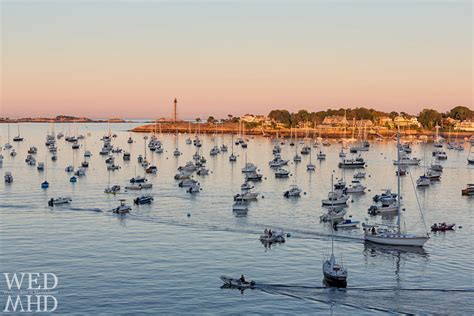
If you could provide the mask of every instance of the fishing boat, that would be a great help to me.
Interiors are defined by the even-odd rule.
[[[333,182],[333,175],[331,175],[331,190],[328,194],[328,198],[322,200],[322,205],[325,206],[335,206],[348,204],[347,203],[349,196],[344,193],[344,190],[339,189],[335,189]]]
[[[188,179],[185,179],[181,180],[178,184],[179,187],[190,187],[197,183],[197,181],[196,180],[187,178]]]
[[[196,183],[193,183],[187,190],[187,192],[192,194],[195,193],[199,193],[201,189],[200,185],[197,181]]]
[[[135,205],[147,204],[151,204],[152,201],[153,203],[154,198],[152,196],[148,195],[146,195],[138,197],[133,200]]]
[[[132,210],[131,206],[126,205],[125,203],[125,199],[120,199],[120,205],[115,208],[111,209],[112,213],[121,215],[125,214],[130,213],[131,209]]]
[[[255,182],[263,180],[262,179],[263,175],[256,172],[252,172],[254,173],[246,173],[245,177],[246,181],[251,181]]]
[[[147,181],[147,179],[145,177],[141,176],[136,176],[130,179],[130,183],[143,183]]]
[[[319,153],[317,155],[317,159],[320,160],[325,160],[326,158],[326,154],[321,151],[319,151]]]
[[[355,179],[361,179],[366,177],[366,173],[364,172],[358,172],[354,174],[353,177]]]
[[[417,187],[423,187],[430,186],[431,182],[430,178],[424,174],[417,179],[416,183]]]
[[[130,160],[130,156],[131,156],[129,152],[124,152],[122,158],[123,156],[123,160],[125,161],[129,161]]]
[[[347,269],[341,264],[336,262],[336,259],[334,255],[334,239],[333,224],[331,219],[331,254],[329,258],[323,262],[322,271],[323,269],[324,280],[329,286],[342,287],[347,287],[347,275],[348,277]]]
[[[126,186],[125,187],[126,190],[134,190],[151,189],[153,185],[154,184],[148,183],[134,183],[134,184]]]
[[[72,199],[69,197],[60,197],[56,198],[52,198],[48,201],[48,205],[50,206],[61,205],[68,204],[72,202]]]
[[[345,219],[345,220],[338,222],[337,221],[335,225],[337,229],[346,228],[357,228],[360,223],[360,221],[349,219]]]
[[[424,235],[412,234],[405,233],[401,231],[401,224],[400,191],[400,176],[397,176],[397,219],[397,223],[394,229],[388,229],[385,231],[379,233],[374,226],[371,230],[367,229],[364,229],[364,239],[367,241],[387,245],[409,246],[413,246],[422,247],[430,238],[428,232]],[[397,149],[400,143],[400,135],[398,131],[397,136]],[[401,151],[397,150],[397,156],[399,162],[400,160],[400,152]],[[400,166],[400,163],[397,164]]]
[[[346,189],[346,193],[365,193],[365,189],[368,188],[362,184],[359,179],[354,178],[351,183]]]
[[[347,211],[344,207],[336,206],[332,205],[328,208],[326,213],[320,216],[320,221],[325,222],[329,222],[334,221],[332,222],[342,219],[346,215]]]

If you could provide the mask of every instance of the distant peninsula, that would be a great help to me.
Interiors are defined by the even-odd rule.
[[[127,123],[128,121],[119,118],[105,119],[92,119],[85,117],[78,117],[66,115],[59,115],[55,117],[38,117],[12,118],[8,118],[0,117],[0,123],[60,123],[102,123],[106,122],[115,123]]]

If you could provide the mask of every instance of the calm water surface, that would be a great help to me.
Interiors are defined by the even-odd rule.
[[[463,152],[449,151],[441,181],[423,190],[416,189],[427,224],[444,221],[457,223],[463,227],[453,232],[434,234],[422,250],[394,249],[363,243],[362,229],[335,232],[336,255],[343,260],[349,271],[348,288],[344,290],[329,289],[323,285],[321,264],[330,249],[330,226],[318,221],[324,210],[320,205],[330,189],[331,173],[350,181],[353,171],[342,172],[337,168],[339,143],[322,149],[327,153],[327,161],[317,162],[313,148],[313,161],[318,166],[313,174],[306,171],[309,156],[303,156],[303,163],[288,165],[292,175],[289,179],[276,179],[268,166],[274,144],[270,139],[258,137],[250,140],[248,149],[234,148],[239,160],[232,165],[229,160],[231,136],[217,137],[218,146],[223,142],[229,145],[229,152],[211,158],[209,151],[214,144],[210,136],[203,136],[203,151],[211,173],[205,177],[194,176],[204,189],[194,197],[178,186],[173,177],[178,167],[191,159],[196,147],[185,144],[186,135],[180,135],[178,141],[182,156],[173,157],[175,139],[173,135],[158,135],[164,144],[165,153],[157,154],[147,150],[147,159],[158,166],[158,174],[146,176],[154,189],[140,192],[123,192],[115,196],[102,193],[109,181],[104,156],[99,155],[102,136],[107,133],[107,124],[77,124],[78,132],[88,136],[78,151],[63,139],[58,141],[58,161],[52,162],[44,144],[48,124],[21,124],[21,133],[26,139],[21,143],[12,143],[18,154],[14,159],[3,149],[5,160],[0,170],[13,172],[14,182],[8,185],[0,180],[0,271],[9,273],[25,271],[54,272],[59,278],[57,313],[137,313],[224,314],[257,313],[366,314],[389,313],[429,313],[472,314],[474,297],[472,216],[474,199],[461,196],[461,189],[474,180],[474,168],[466,163],[468,147]],[[396,223],[396,217],[369,217],[367,212],[372,196],[384,188],[396,189],[395,167],[392,162],[396,155],[395,142],[373,142],[369,152],[363,154],[368,164],[365,182],[370,192],[353,198],[347,213],[362,221]],[[115,161],[123,168],[110,174],[110,183],[124,186],[134,174],[143,175],[143,168],[137,165],[137,155],[145,153],[143,134],[129,134],[130,124],[114,124],[110,127],[118,136],[112,144],[132,153],[132,160],[126,163],[118,153]],[[245,156],[259,167],[265,178],[255,189],[264,196],[251,204],[247,217],[235,217],[232,212],[233,195],[239,192],[244,177],[240,170],[245,162]],[[409,231],[424,232],[411,177],[407,176],[402,179],[405,212],[402,221]],[[108,212],[123,197],[131,204],[134,196],[151,193],[156,198],[152,205],[134,206],[131,214],[122,220]],[[237,290],[221,289],[220,274],[236,276],[242,273],[258,282],[258,287],[243,293]],[[266,226],[284,229],[292,234],[286,243],[266,248],[257,239]],[[77,166],[83,159],[84,145],[93,153],[86,176],[71,184],[64,168],[74,162]],[[46,175],[25,163],[28,147],[38,146],[37,161],[47,161],[46,179],[51,183],[48,191],[39,188]],[[48,198],[69,195],[73,200],[70,206],[48,208]],[[413,145],[413,156],[431,160],[431,144]],[[295,181],[305,193],[298,199],[286,199],[281,195]],[[292,160],[295,148],[284,144],[281,157]],[[7,124],[0,126],[1,145],[7,141]],[[413,181],[425,170],[421,167],[410,167]],[[56,124],[56,132],[77,127]],[[126,142],[130,135],[136,140],[132,145]],[[16,134],[16,125],[11,125],[11,136]]]

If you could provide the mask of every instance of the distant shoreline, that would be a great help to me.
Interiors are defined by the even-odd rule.
[[[22,123],[143,123],[147,121],[137,122],[120,119],[113,119],[109,120],[103,119],[76,118],[65,119],[47,118],[21,118],[19,119],[0,119],[0,124],[6,124],[13,123],[11,124]]]
[[[165,133],[182,133],[195,134],[198,129],[200,134],[240,134],[239,124],[227,122],[223,124],[219,124],[179,122],[174,123],[166,122],[167,123],[148,124],[136,127],[130,130],[131,132],[146,133],[160,132]],[[317,128],[294,128],[290,131],[288,128],[280,129],[275,129],[258,127],[251,129],[245,129],[245,135],[275,136],[278,134],[280,137],[287,138],[291,135],[295,136],[299,138],[306,137],[317,137],[319,136],[327,138],[352,138],[352,131],[349,127],[345,133],[340,127],[326,128],[322,128],[321,131]],[[368,129],[367,134],[367,138],[373,138],[382,137],[386,138],[393,137],[397,131],[393,129]],[[435,131],[425,130],[420,131],[414,130],[405,130],[401,133],[407,136],[423,136],[434,139]],[[462,138],[474,136],[474,132],[444,132],[440,131],[439,135],[445,138],[449,137],[453,138],[455,137]],[[357,128],[353,137],[358,138]]]

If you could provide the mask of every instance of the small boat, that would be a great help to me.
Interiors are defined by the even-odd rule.
[[[253,173],[247,173],[245,176],[246,181],[251,181],[255,182],[263,180],[262,179],[263,175],[255,172]]]
[[[262,243],[284,243],[285,241],[285,236],[283,231],[273,231],[270,229],[265,229],[264,233],[259,238]]]
[[[68,204],[72,202],[72,199],[69,197],[60,197],[56,198],[52,198],[48,201],[48,205],[51,206],[59,205]]]
[[[296,185],[291,185],[289,189],[290,190],[285,191],[283,195],[287,198],[290,197],[299,197],[302,190]]]
[[[13,157],[15,157],[17,155],[17,151],[16,153],[15,149],[12,149],[11,153],[10,151],[10,156]]]
[[[190,187],[197,183],[197,181],[193,179],[191,179],[187,178],[189,179],[184,179],[179,182],[178,185],[180,187]]]
[[[120,166],[118,165],[116,165],[113,163],[107,165],[107,170],[115,171],[116,170],[120,169]]]
[[[83,167],[79,167],[74,173],[74,175],[78,177],[85,176],[86,174],[86,169]]]
[[[176,157],[181,155],[181,152],[177,149],[179,148],[176,148],[173,153],[174,157],[175,155]]]
[[[290,173],[289,171],[282,168],[280,168],[276,170],[275,175],[276,178],[285,178],[289,177],[289,173]]]
[[[467,187],[466,188],[462,190],[462,195],[471,196],[473,196],[474,194],[474,184],[467,184]]]
[[[156,174],[158,170],[158,168],[156,166],[152,165],[151,165],[147,167],[145,171],[148,174]]]
[[[353,177],[353,178],[358,179],[364,178],[366,177],[366,173],[364,172],[358,172],[354,174]]]
[[[124,152],[122,158],[123,156],[123,160],[125,161],[129,161],[130,159],[130,153],[128,152]]]
[[[111,194],[115,194],[121,190],[121,187],[118,185],[114,185],[111,187],[107,187],[104,191],[104,193]]]
[[[349,187],[346,188],[346,193],[365,193],[366,186],[363,185],[358,179],[354,179],[349,186]]]
[[[242,199],[236,199],[234,203],[232,208],[235,213],[239,215],[246,215],[248,212],[248,203],[246,200]]]
[[[324,214],[320,216],[320,221],[325,222],[333,222],[343,218],[346,215],[347,211],[345,208],[332,207],[327,210],[327,213]]]
[[[128,144],[132,144],[133,142],[133,140],[130,136],[127,141]]]
[[[350,219],[346,219],[340,222],[336,222],[335,226],[339,229],[340,228],[353,228],[358,227],[358,226],[360,223],[360,221]]]
[[[419,177],[416,182],[417,186],[418,187],[422,187],[429,186],[431,183],[431,181],[429,177],[425,175],[423,175]]]
[[[89,162],[87,161],[83,161],[81,164],[82,167],[84,168],[88,168],[89,166]]]
[[[256,172],[257,168],[255,164],[247,162],[244,167],[243,167],[241,171],[243,172],[241,173],[249,173]]]
[[[197,183],[192,184],[187,190],[188,193],[199,193],[201,189],[200,186],[200,184],[196,182]]]
[[[150,183],[136,183],[125,187],[126,190],[138,190],[147,189],[151,189],[153,185]]]
[[[253,281],[243,282],[239,279],[236,279],[225,276],[221,276],[220,279],[224,282],[224,286],[231,287],[231,288],[244,289],[252,288],[257,284]]]
[[[73,177],[70,177],[69,181],[72,183],[78,182],[77,181],[77,177],[75,176],[71,176]]]
[[[154,199],[153,197],[148,195],[143,195],[145,196],[141,196],[134,199],[134,204],[140,205],[143,204],[150,204]]]
[[[29,154],[36,154],[37,152],[37,148],[34,146],[33,146],[29,148],[28,153]]]
[[[141,176],[136,176],[130,179],[130,183],[143,183],[147,181],[147,179],[145,177]]]
[[[321,151],[317,154],[317,159],[320,160],[325,160],[326,158],[326,154]]]
[[[236,156],[232,153],[229,157],[229,161],[231,162],[235,162],[237,160],[237,156]]]
[[[213,156],[219,154],[220,152],[219,148],[216,146],[214,146],[210,151],[210,155]]]
[[[442,223],[436,223],[431,226],[431,231],[436,232],[442,232],[450,230],[454,230],[456,224],[448,224],[444,222]]]
[[[120,205],[117,207],[111,210],[114,214],[125,214],[130,213],[130,212],[132,208],[129,206],[125,204],[125,200],[123,199],[120,200]]]
[[[197,170],[196,174],[201,176],[208,175],[209,173],[209,169],[202,167],[201,167]]]
[[[364,159],[360,156],[355,159],[344,159],[338,164],[339,168],[365,168],[365,163]]]
[[[302,161],[302,157],[300,155],[296,154],[295,155],[293,159],[294,162],[300,162]]]
[[[404,176],[408,173],[407,168],[405,165],[401,165],[399,169],[397,169],[395,173],[398,177],[398,175],[403,176]]]
[[[11,172],[5,172],[4,178],[6,183],[12,183],[13,181],[13,177]]]
[[[38,162],[37,166],[37,170],[39,171],[43,171],[45,167],[44,162]]]
[[[306,165],[308,171],[314,171],[316,167],[313,163],[308,163],[307,166]]]
[[[329,285],[333,285],[337,287],[347,287],[347,271],[345,267],[337,263],[333,252],[329,259],[323,263],[323,271],[324,279]]]
[[[65,171],[69,173],[70,172],[74,172],[74,167],[72,165],[68,165],[65,169]]]

